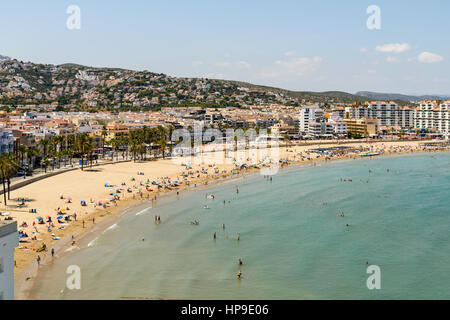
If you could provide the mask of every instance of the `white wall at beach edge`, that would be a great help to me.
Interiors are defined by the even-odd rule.
[[[16,232],[0,237],[0,300],[14,300],[14,248],[18,245],[17,233]]]

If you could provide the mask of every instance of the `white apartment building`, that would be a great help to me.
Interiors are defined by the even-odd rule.
[[[398,122],[398,126],[399,126],[404,129],[410,128],[414,128],[415,127],[414,116],[414,110],[411,108],[407,106],[403,107],[399,107]]]
[[[320,107],[316,106],[313,106],[309,107],[305,107],[300,110],[299,129],[301,133],[309,133],[310,131],[309,127],[313,123],[318,123],[325,122],[326,119],[324,115],[324,112]]]
[[[0,221],[0,300],[14,300],[14,248],[18,246],[17,222]]]
[[[394,126],[398,126],[398,116],[399,106],[394,102],[389,102],[389,103],[382,101],[372,101],[369,106],[369,117],[378,120],[378,126],[387,126],[391,127]]]
[[[369,111],[370,109],[366,106],[356,106],[354,107],[346,107],[345,110],[345,118],[350,119],[355,119],[370,118],[369,115]]]
[[[381,101],[372,101],[367,105],[363,106],[347,107],[345,108],[346,118],[353,119],[359,119],[366,118],[377,119],[379,127],[383,126],[390,127],[396,126],[405,129],[414,127],[414,110],[408,107],[401,107],[393,101],[389,102]]]
[[[343,119],[341,116],[342,112],[338,112],[334,111],[336,112],[331,113],[327,123],[333,127],[334,134],[340,136],[346,136],[347,134],[347,124]]]
[[[439,100],[431,100],[427,101],[423,101],[420,105],[415,111],[414,115],[415,123],[415,127],[422,129],[432,129],[436,130],[445,135],[448,136],[450,131],[450,100],[443,102]]]
[[[308,134],[315,137],[326,136],[332,135],[335,133],[333,125],[327,122],[313,122],[309,124]]]

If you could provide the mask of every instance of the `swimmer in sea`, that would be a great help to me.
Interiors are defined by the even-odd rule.
[[[237,274],[239,280],[240,279],[241,279],[242,272],[239,270]]]
[[[216,232],[214,232],[213,239],[216,240]]]
[[[239,257],[238,263],[239,265],[243,265],[243,263],[241,259]]]

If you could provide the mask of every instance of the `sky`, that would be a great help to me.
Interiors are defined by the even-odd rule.
[[[421,1],[417,0],[318,0],[314,1],[292,0],[189,0],[128,0],[28,0],[0,1],[0,54],[24,61],[55,64],[72,63],[98,67],[115,67],[156,72],[181,77],[202,77],[243,81],[299,91],[369,91],[411,94],[450,94],[450,42],[448,36],[450,29],[450,0]],[[366,10],[372,5],[379,7],[379,17]],[[68,7],[76,5],[80,10],[79,20]]]

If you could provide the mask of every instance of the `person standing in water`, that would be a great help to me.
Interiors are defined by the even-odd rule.
[[[243,263],[241,259],[239,257],[238,263],[240,266],[244,264]]]
[[[216,240],[216,232],[214,232],[213,237],[214,240]]]
[[[237,241],[240,241],[240,234],[239,232],[237,239]]]
[[[239,270],[237,274],[239,280],[240,279],[241,279],[242,272]]]

